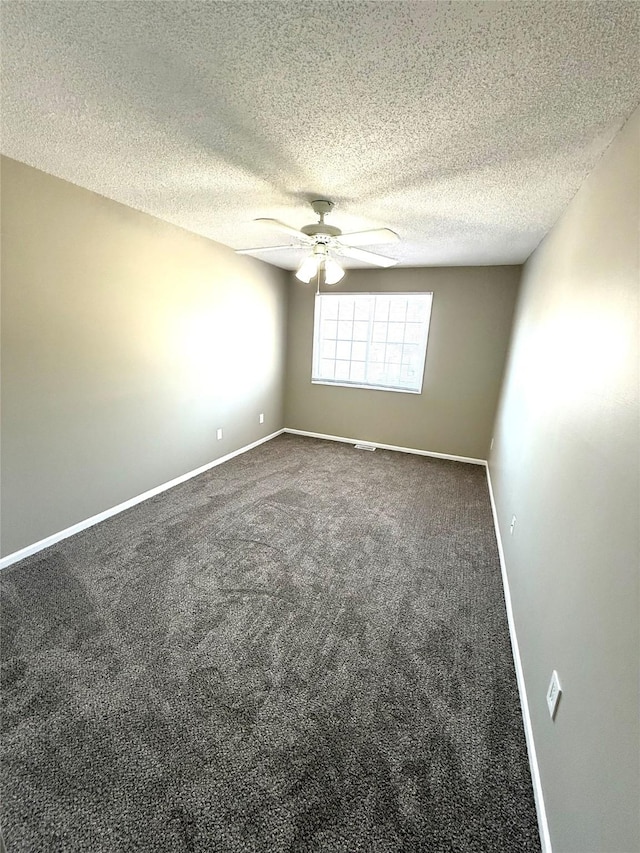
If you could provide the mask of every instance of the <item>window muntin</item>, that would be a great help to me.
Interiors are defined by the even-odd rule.
[[[324,293],[316,294],[312,370],[312,383],[417,393],[421,394],[433,293],[411,293],[347,294]]]

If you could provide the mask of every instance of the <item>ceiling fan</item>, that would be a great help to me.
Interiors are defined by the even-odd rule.
[[[294,237],[297,242],[285,245],[237,250],[238,254],[258,254],[269,251],[280,251],[290,249],[309,248],[309,253],[296,272],[296,277],[307,284],[317,276],[319,281],[321,273],[325,284],[330,285],[338,283],[344,275],[344,270],[334,256],[343,256],[381,267],[391,267],[399,261],[382,255],[358,248],[362,245],[371,245],[395,242],[399,240],[398,234],[387,228],[374,229],[343,234],[339,228],[325,223],[325,217],[335,205],[327,199],[318,199],[311,202],[311,206],[319,219],[317,223],[303,226],[300,230],[274,219],[268,218],[259,218],[254,221],[267,224]]]

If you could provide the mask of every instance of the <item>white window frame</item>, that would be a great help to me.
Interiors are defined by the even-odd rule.
[[[338,293],[316,293],[314,308],[314,326],[311,382],[317,384],[415,394],[422,394],[433,298],[433,292],[381,293],[342,292]],[[373,341],[375,310],[376,299],[403,298],[420,297],[426,316],[421,325],[419,340],[410,344],[420,347],[419,373],[410,387],[402,387],[397,384],[390,384],[366,381],[366,377],[373,363],[369,359],[370,347],[375,343],[384,343],[385,347],[391,345],[397,346],[399,342],[381,341]],[[342,378],[338,379],[328,377],[321,367],[321,361],[331,361],[331,358],[322,358],[323,346],[332,342],[334,338],[325,338],[321,336],[322,313],[322,302],[326,299],[365,299],[369,300],[368,332],[366,344],[365,371],[365,381],[354,381]],[[405,314],[402,347],[406,345],[404,339],[408,321]],[[340,360],[354,363],[350,354],[349,359],[333,359],[334,363]],[[353,327],[350,340],[351,344],[350,353],[353,353]],[[336,348],[340,339],[336,337]],[[356,343],[363,343],[361,338]],[[400,322],[387,320],[387,324],[391,322]]]

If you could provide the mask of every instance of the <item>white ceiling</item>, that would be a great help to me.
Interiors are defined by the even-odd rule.
[[[328,221],[346,231],[387,226],[401,234],[400,244],[373,249],[397,257],[404,266],[521,263],[550,228],[640,99],[639,6],[632,2],[336,2],[332,0],[251,2],[8,2],[2,2],[2,151],[11,157],[236,248],[288,242],[252,220],[258,216],[279,218],[297,227],[316,220],[307,201],[326,196],[337,204]],[[292,269],[300,260],[296,251],[264,255],[264,260]]]

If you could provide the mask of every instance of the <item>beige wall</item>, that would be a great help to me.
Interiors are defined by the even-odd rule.
[[[371,270],[352,270],[334,290],[344,292],[395,292],[432,291],[434,295],[423,390],[422,395],[311,384],[311,368],[315,286],[302,284],[291,274],[289,305],[285,422],[286,427],[474,458],[487,458],[520,274],[519,266]]]
[[[639,726],[639,543],[638,297],[640,278],[638,261],[640,112],[636,112],[577,194],[558,223],[525,266],[513,341],[490,461],[538,757],[554,853],[629,853],[640,849]],[[550,721],[544,698],[552,669],[557,668],[564,692],[554,724]],[[512,513],[518,517],[512,537],[508,534]]]
[[[287,277],[280,270],[236,255],[229,249],[9,159],[2,159],[2,554],[8,554],[281,428],[283,359]],[[217,442],[215,430],[222,426],[224,439]],[[265,412],[265,425],[259,425],[258,413]]]

